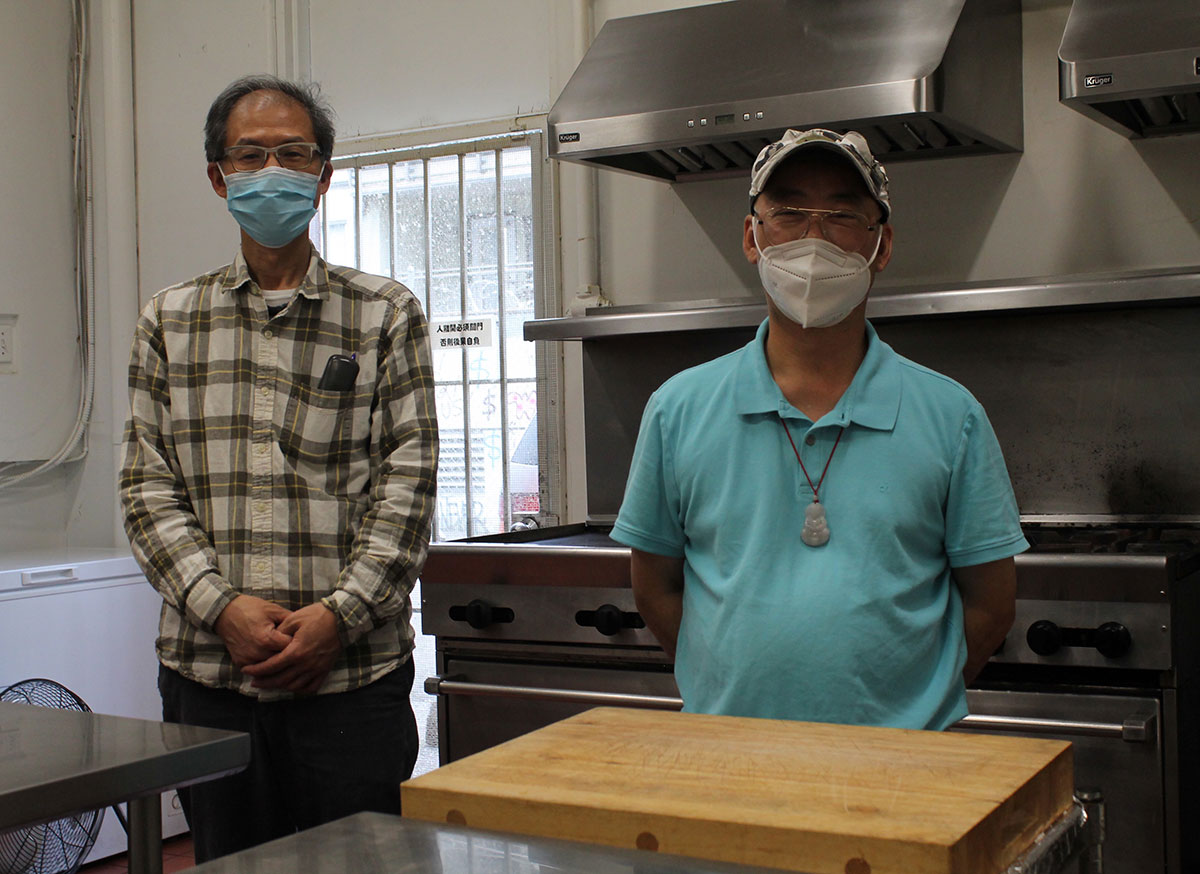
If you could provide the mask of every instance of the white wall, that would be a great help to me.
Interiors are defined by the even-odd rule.
[[[245,73],[311,71],[338,112],[339,136],[368,136],[546,111],[575,65],[574,15],[588,4],[563,0],[445,0],[439,3],[394,3],[387,0],[157,0],[133,5],[137,111],[137,272],[140,297],[229,260],[237,242],[236,227],[205,179],[201,129],[209,102],[228,81]],[[890,167],[896,218],[896,254],[884,283],[906,285],[1200,264],[1200,136],[1131,142],[1058,103],[1056,55],[1069,0],[1025,0],[1025,152],[899,164]],[[673,187],[616,173],[599,173],[600,280],[607,297],[620,304],[758,294],[757,280],[739,250],[746,182],[734,180]],[[65,74],[46,59],[64,55],[67,2],[0,5],[0,93],[12,128],[50,138],[38,164],[60,167],[49,174],[5,174],[0,205],[20,202],[20,213],[9,213],[6,267],[38,263],[37,275],[0,288],[0,314],[19,307],[22,315],[46,312],[69,272],[69,232],[62,192],[65,117],[50,109],[64,101]],[[102,539],[113,528],[111,458],[103,470],[90,459],[84,467],[39,483],[19,496],[0,494],[0,549],[13,538],[65,543],[72,535]],[[584,517],[578,348],[566,343],[568,519]],[[578,168],[559,167],[562,296],[569,301],[578,284],[576,203]],[[119,411],[124,379],[121,363],[132,315],[114,310],[106,391]],[[54,405],[44,399],[10,401],[0,373],[1,420],[38,430]],[[22,342],[69,358],[73,320],[65,314],[21,336]],[[671,0],[594,0],[594,31],[609,18],[697,4]],[[23,236],[23,224],[46,207],[47,177],[59,186],[44,233]],[[311,43],[298,53],[279,28],[283,19],[307,22]],[[104,519],[87,529],[91,508]],[[14,445],[0,430],[0,452]],[[36,61],[40,76],[27,75]]]
[[[0,214],[5,232],[0,237],[0,261],[5,267],[0,289],[0,316],[16,317],[15,373],[0,369],[0,462],[45,459],[57,451],[72,429],[79,381],[76,375],[79,357],[74,346],[74,283],[68,53],[71,20],[68,3],[0,3],[0,94],[0,114],[9,132],[8,171],[0,175]]]
[[[312,78],[321,84],[337,113],[340,138],[460,124],[464,122],[542,112],[550,107],[548,86],[556,27],[562,17],[570,18],[570,4],[559,0],[527,0],[499,3],[488,0],[443,0],[437,3],[383,4],[376,0],[310,0]]]
[[[229,82],[242,75],[275,71],[275,4],[272,0],[207,0],[201,4],[186,0],[158,0],[133,3],[137,132],[139,283],[143,302],[159,290],[231,261],[239,243],[238,228],[207,180],[203,141],[204,120],[210,103]]]
[[[53,2],[0,4],[0,117],[4,117],[10,146],[6,170],[0,177],[0,262],[5,268],[0,287],[0,314],[17,316],[15,372],[0,372],[0,461],[44,459],[57,452],[73,429],[80,386],[74,280],[68,53],[71,26],[70,5],[64,0]],[[98,313],[101,407],[90,435],[88,457],[0,493],[0,554],[45,548],[62,551],[73,545],[112,545],[112,421],[107,400],[111,393],[107,362],[107,313]]]

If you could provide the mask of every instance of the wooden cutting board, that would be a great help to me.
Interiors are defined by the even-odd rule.
[[[1071,745],[1063,741],[795,722],[599,707],[437,769],[401,785],[404,816],[433,821],[822,874],[999,874],[1072,804],[1073,768]]]

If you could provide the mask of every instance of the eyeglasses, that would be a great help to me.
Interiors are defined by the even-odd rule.
[[[879,223],[872,224],[868,217],[858,212],[843,210],[808,209],[783,206],[770,209],[762,215],[755,214],[764,229],[768,245],[776,245],[802,238],[808,234],[813,218],[817,221],[823,238],[848,252],[855,252],[866,244],[872,232],[878,229]]]
[[[287,143],[273,148],[250,145],[240,145],[227,148],[223,157],[230,161],[235,171],[244,172],[262,169],[266,164],[269,155],[274,155],[280,166],[294,170],[303,170],[310,166],[321,153],[319,147],[313,143]]]

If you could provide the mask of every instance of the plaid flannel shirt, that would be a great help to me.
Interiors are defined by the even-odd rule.
[[[410,657],[413,639],[409,595],[426,556],[434,502],[437,434],[427,322],[412,292],[392,280],[326,264],[314,250],[305,278],[287,307],[272,318],[240,252],[231,265],[159,292],[143,310],[135,330],[129,375],[131,415],[126,427],[120,490],[127,532],[140,565],[163,599],[157,648],[160,662],[195,681],[264,698],[288,697],[291,693],[259,690],[233,664],[213,625],[224,607],[241,592],[257,596],[293,610],[319,601],[335,613],[343,649],[319,692],[340,692],[369,684]],[[337,392],[317,387],[327,360],[333,354],[355,355],[360,370],[352,388]]]

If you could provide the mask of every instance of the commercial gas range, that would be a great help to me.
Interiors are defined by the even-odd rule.
[[[443,764],[595,706],[613,705],[679,709],[682,704],[673,678],[672,664],[636,612],[630,581],[629,550],[607,537],[608,525],[580,524],[432,544],[422,577],[422,620],[424,633],[436,636],[438,676],[427,679],[425,689],[438,697],[439,751]]]
[[[1200,655],[1196,631],[1200,617],[1200,530],[1177,523],[1094,519],[1063,526],[1059,521],[1026,521],[1025,529],[1032,548],[1016,559],[1018,586],[1016,617],[1011,633],[968,692],[970,715],[958,725],[962,729],[1058,737],[1073,742],[1079,795],[1099,804],[1104,816],[1103,872],[1116,873],[1197,871],[1196,846],[1183,829],[1199,813],[1192,787],[1200,775],[1200,761],[1194,741],[1200,731]]]
[[[1033,548],[1017,558],[1018,598],[1014,628],[968,693],[970,713],[955,729],[1056,737],[1074,742],[1077,788],[1104,825],[1103,866],[1091,869],[1116,874],[1193,871],[1182,827],[1199,813],[1187,789],[1200,775],[1200,761],[1192,739],[1199,736],[1197,624],[1200,619],[1200,530],[1180,526],[1093,520],[1062,521],[1027,520],[1024,526]],[[634,607],[629,574],[629,550],[608,538],[605,524],[579,524],[433,545],[422,579],[424,632],[436,635],[438,675],[426,680],[426,690],[438,696],[441,760],[451,761],[600,704],[669,709],[681,707],[670,664]]]
[[[1017,558],[1018,616],[1009,636],[968,693],[970,715],[958,728],[1063,737],[1075,743],[1077,784],[1108,834],[1090,874],[1180,874],[1200,870],[1195,843],[1183,826],[1200,820],[1194,792],[1199,766],[1200,605],[1200,373],[1194,347],[1200,328],[1200,270],[1193,268],[913,290],[873,290],[867,312],[880,336],[900,353],[959,381],[983,403],[1001,444],[1032,549]],[[680,707],[670,663],[637,617],[630,588],[627,550],[606,538],[607,525],[617,513],[645,402],[666,377],[744,345],[766,313],[760,299],[598,310],[582,317],[526,323],[526,339],[581,343],[588,524],[433,546],[423,578],[425,630],[437,636],[439,674],[428,685],[438,695],[443,758],[450,760],[598,703]]]

